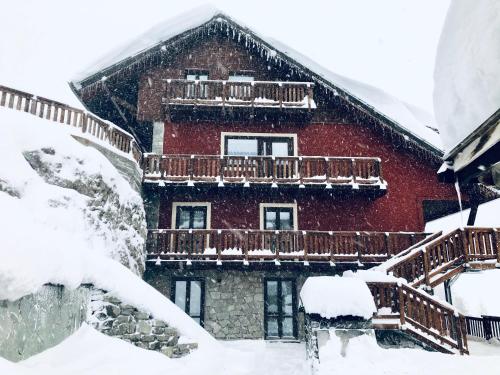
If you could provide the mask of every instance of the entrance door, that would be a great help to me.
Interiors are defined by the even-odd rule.
[[[297,338],[296,313],[296,293],[294,280],[286,279],[266,279],[264,287],[264,295],[265,299],[264,310],[264,317],[265,339],[292,339]]]
[[[204,321],[203,322],[204,300],[204,281],[200,279],[178,278],[180,279],[173,279],[172,292],[172,298],[177,306],[179,306],[188,315],[199,324],[203,327]]]

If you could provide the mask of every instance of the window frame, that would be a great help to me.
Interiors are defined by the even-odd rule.
[[[194,318],[200,318],[200,326],[204,327],[205,322],[204,318],[205,312],[205,282],[204,278],[196,277],[178,277],[176,276],[171,278],[171,300],[175,305],[176,293],[176,281],[186,281],[186,288],[185,307],[184,311],[189,317]],[[191,282],[194,281],[199,281],[201,286],[200,297],[200,316],[194,316],[190,315],[190,302]]]
[[[285,339],[298,339],[298,313],[297,315],[298,309],[296,279],[288,277],[281,278],[277,277],[265,277],[263,281],[264,297],[264,338],[267,340],[271,339],[276,339],[280,340]],[[268,336],[268,321],[269,316],[267,303],[268,293],[267,283],[270,281],[277,281],[277,298],[278,312],[275,314],[278,321],[278,336]],[[284,315],[283,309],[282,282],[292,282],[292,316]],[[283,337],[283,319],[292,317],[293,333],[293,337]]]
[[[255,133],[233,132],[221,132],[221,155],[229,156],[227,155],[228,148],[228,139],[257,139],[257,150],[258,156],[263,156],[264,146],[264,142],[267,142],[266,147],[269,154],[272,146],[272,141],[286,141],[288,144],[288,156],[298,156],[297,134],[293,133]]]
[[[190,75],[195,75],[198,77],[201,75],[206,75],[208,81],[210,78],[209,70],[205,69],[189,68],[190,69],[185,69],[184,74],[184,79],[186,79],[187,81],[187,76]],[[198,78],[194,80],[199,80],[199,78]]]
[[[171,223],[171,229],[178,229],[177,227],[178,207],[206,207],[206,218],[205,216],[206,221],[204,229],[211,229],[211,202],[172,202]]]
[[[297,203],[295,202],[293,203],[260,203],[259,206],[260,226],[260,230],[265,230],[265,215],[266,209],[271,208],[287,208],[292,209],[292,218],[293,222],[292,223],[293,231],[298,231],[298,222]]]

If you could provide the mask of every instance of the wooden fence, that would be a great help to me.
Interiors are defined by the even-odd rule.
[[[380,158],[359,157],[346,158],[340,157],[305,157],[290,156],[284,157],[262,156],[229,156],[207,155],[171,155],[145,154],[143,164],[144,178],[151,181],[160,180],[176,182],[190,182],[265,183],[325,184],[338,185],[374,185],[383,183]]]
[[[500,237],[496,228],[484,228],[466,227],[441,236],[403,257],[396,263],[389,267],[387,271],[397,277],[402,277],[415,286],[425,284],[432,287],[446,280],[455,274],[461,272],[463,264],[475,261],[496,260],[500,263]]]
[[[489,340],[493,338],[497,338],[500,339],[500,317],[494,316],[484,316],[480,317],[476,317],[466,316],[466,324],[467,334],[471,336],[482,338],[486,340]]]
[[[433,346],[437,345],[445,348],[448,346],[462,353],[468,353],[466,333],[466,320],[464,316],[460,314],[451,306],[441,303],[427,294],[408,285],[386,282],[369,282],[367,284],[373,296],[377,309],[387,312],[383,315],[390,315],[398,318],[400,327],[407,325],[413,328],[409,333],[414,334],[424,341]],[[383,318],[387,316],[380,316]]]
[[[167,105],[179,104],[184,105],[209,106],[254,107],[299,108],[311,109],[315,108],[313,93],[314,84],[309,82],[286,82],[254,81],[250,82],[242,81],[204,80],[166,79],[164,101]]]
[[[353,262],[380,263],[386,260],[425,237],[426,233],[340,232],[304,231],[235,230],[231,229],[195,230],[160,229],[148,231],[147,251],[149,259],[180,260],[184,259],[197,260],[235,260],[248,261],[265,259],[281,261],[286,260],[345,262]]]
[[[129,154],[140,164],[142,157],[142,153],[140,148],[135,141],[132,135],[92,114],[86,112],[56,101],[0,85],[0,107],[4,107],[28,113],[38,117],[77,128],[84,134],[92,137],[109,144],[114,148],[122,152]]]

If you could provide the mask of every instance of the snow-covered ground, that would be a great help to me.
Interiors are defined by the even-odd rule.
[[[310,375],[310,367],[305,355],[305,344],[299,343],[267,342],[260,340],[229,341],[220,346],[197,351],[187,357],[173,360],[158,353],[141,349],[117,339],[102,335],[85,324],[79,331],[59,345],[27,360],[16,364],[0,359],[0,373],[12,375],[63,375],[93,375],[108,374],[133,375],[146,372],[152,375],[167,374],[186,375],[190,374],[221,375]],[[436,374],[465,374],[474,371],[483,374],[497,374],[500,361],[500,345],[491,343],[471,342],[472,356],[464,357],[428,352],[418,349],[384,349],[379,347],[371,336],[362,336],[349,342],[346,358],[339,355],[339,345],[333,340],[319,350],[322,360],[319,369],[319,374],[403,374],[407,375]]]

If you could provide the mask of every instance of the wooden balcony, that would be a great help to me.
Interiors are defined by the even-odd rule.
[[[144,183],[159,183],[163,185],[180,185],[193,186],[197,184],[215,184],[216,186],[235,185],[246,187],[253,185],[276,187],[281,186],[292,186],[300,188],[311,187],[333,188],[334,187],[352,190],[371,189],[385,193],[387,185],[382,176],[380,159],[363,157],[346,158],[342,157],[307,157],[235,156],[199,155],[170,155],[146,154],[143,159]]]
[[[317,108],[312,95],[314,84],[310,82],[304,82],[244,81],[206,80],[197,81],[181,79],[165,79],[166,88],[163,102],[167,105],[202,106],[231,107],[261,107],[285,109],[290,108],[311,110]]]
[[[147,248],[147,259],[152,262],[173,261],[215,261],[219,263],[223,261],[240,261],[244,263],[260,261],[272,261],[276,263],[284,261],[347,263],[380,263],[390,258],[425,238],[426,233],[388,232],[334,232],[312,231],[277,231],[229,229],[195,230],[159,229],[148,231]]]

